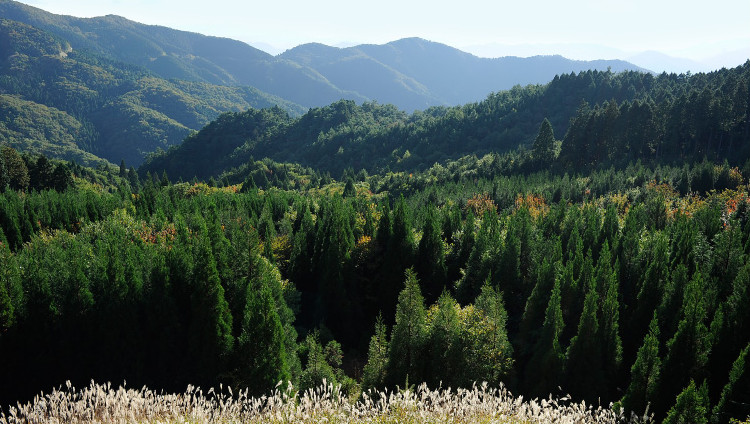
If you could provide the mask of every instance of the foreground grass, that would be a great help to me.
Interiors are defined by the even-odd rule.
[[[36,396],[32,402],[10,408],[8,412],[0,414],[0,423],[153,423],[158,422],[181,423],[446,423],[594,423],[641,422],[650,418],[624,415],[607,408],[588,406],[584,403],[572,403],[568,399],[534,400],[524,401],[522,397],[515,397],[501,385],[499,389],[490,388],[485,384],[468,389],[446,389],[430,390],[424,383],[414,391],[376,392],[365,393],[356,401],[349,400],[339,389],[329,384],[301,394],[291,389],[274,391],[271,395],[258,398],[248,397],[246,390],[235,394],[227,387],[227,393],[210,390],[205,394],[201,389],[190,386],[181,394],[158,393],[144,387],[139,390],[92,383],[79,391],[68,383],[67,388]]]

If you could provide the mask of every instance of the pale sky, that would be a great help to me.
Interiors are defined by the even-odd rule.
[[[674,57],[702,60],[739,50],[750,51],[750,0],[714,0],[707,2],[684,0],[518,0],[514,1],[446,0],[307,0],[301,1],[277,0],[24,0],[22,2],[54,13],[85,17],[115,14],[135,21],[240,40],[274,54],[300,44],[316,42],[337,46],[370,43],[380,44],[406,37],[420,37],[486,56],[549,54],[558,53],[577,59],[613,58],[619,54],[621,58],[651,49]]]

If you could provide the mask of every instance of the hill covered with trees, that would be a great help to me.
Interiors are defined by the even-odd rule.
[[[1,117],[0,141],[20,149],[68,160],[74,159],[85,164],[94,165],[102,159],[118,164],[123,159],[129,164],[139,166],[146,154],[178,143],[192,132],[199,129],[225,111],[280,105],[295,116],[303,111],[301,107],[248,87],[231,87],[178,80],[167,81],[142,68],[114,61],[88,51],[75,50],[67,39],[22,23],[2,18],[0,23],[0,107],[4,112]]]
[[[339,177],[346,168],[376,173],[419,170],[472,154],[480,156],[490,152],[507,153],[520,147],[531,152],[541,123],[547,118],[553,134],[564,136],[559,157],[548,154],[535,163],[529,162],[526,169],[552,166],[559,170],[582,170],[613,165],[621,167],[638,160],[652,164],[677,164],[708,159],[721,162],[725,157],[741,167],[750,154],[747,145],[750,117],[748,113],[750,62],[736,68],[695,75],[596,72],[592,71],[558,76],[546,85],[529,86],[491,94],[484,101],[451,108],[437,107],[409,114],[388,105],[342,101],[320,108],[314,108],[300,118],[292,118],[280,110],[250,111],[226,115],[163,154],[151,156],[141,170],[155,173],[167,172],[170,177],[183,179],[216,177],[254,158],[267,157],[280,162],[296,162]],[[546,149],[558,149],[553,142]]]

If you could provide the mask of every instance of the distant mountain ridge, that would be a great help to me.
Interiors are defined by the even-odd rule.
[[[162,78],[196,81],[232,86],[250,86],[307,107],[323,106],[341,99],[390,103],[408,111],[441,105],[454,105],[482,100],[490,93],[520,85],[548,83],[555,75],[592,69],[619,71],[626,70],[645,71],[635,65],[619,60],[593,61],[574,61],[558,56],[544,56],[528,58],[509,57],[493,59],[480,58],[445,45],[416,38],[401,39],[384,45],[362,45],[343,49],[317,44],[301,45],[275,57],[240,41],[203,35],[157,26],[144,25],[114,15],[92,18],[79,18],[52,14],[11,0],[0,0],[0,15],[43,29],[64,38],[76,49],[87,49],[119,61],[144,67]]]

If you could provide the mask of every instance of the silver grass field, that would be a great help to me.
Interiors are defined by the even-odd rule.
[[[403,390],[363,393],[355,401],[344,395],[338,387],[325,383],[314,390],[301,394],[289,386],[282,390],[280,386],[270,395],[258,398],[248,397],[247,390],[235,392],[229,387],[215,391],[213,387],[206,392],[190,385],[183,394],[158,393],[144,387],[139,390],[92,383],[88,387],[78,390],[67,381],[65,390],[61,387],[48,394],[38,394],[32,402],[11,407],[0,416],[0,423],[290,423],[596,423],[649,422],[650,416],[627,416],[610,408],[594,407],[583,402],[571,402],[567,396],[559,399],[527,400],[514,396],[501,385],[497,389],[488,387],[486,383],[475,385],[470,389],[444,389],[430,390],[425,383],[413,390]]]

